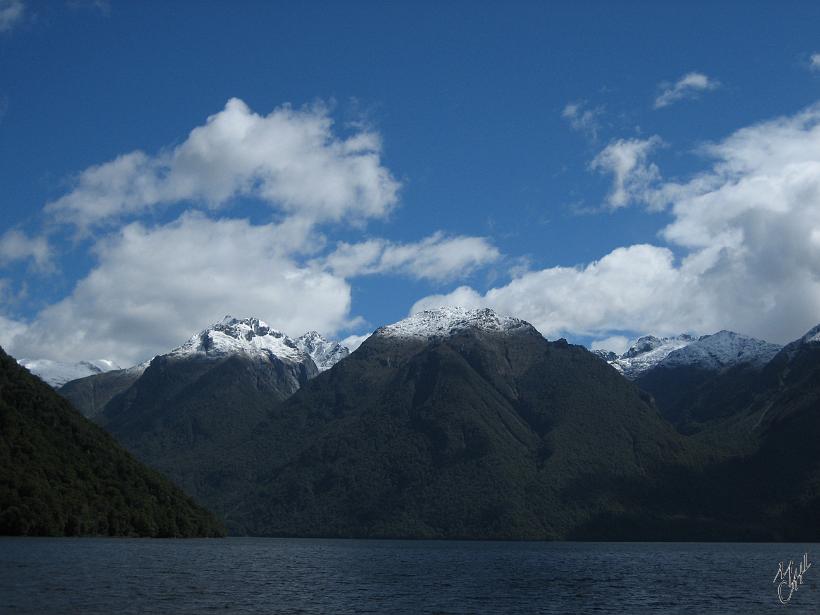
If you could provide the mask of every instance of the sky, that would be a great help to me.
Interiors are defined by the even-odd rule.
[[[110,359],[125,367],[171,349],[226,314],[258,317],[293,336],[312,329],[354,345],[375,328],[438,305],[487,306],[529,321],[547,336],[621,352],[639,335],[709,334],[725,328],[782,344],[798,337],[820,321],[820,4],[805,2],[208,2],[141,2],[0,0],[0,345],[17,358]]]

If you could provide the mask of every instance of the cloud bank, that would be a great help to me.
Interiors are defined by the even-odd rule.
[[[637,156],[619,158],[612,153],[600,155],[594,168],[605,168],[615,173],[614,205],[624,205],[633,197],[648,205],[668,207],[673,220],[660,233],[666,245],[643,244],[621,247],[586,265],[525,271],[507,284],[482,293],[462,286],[447,294],[428,296],[416,303],[411,311],[442,305],[488,306],[528,319],[546,336],[571,335],[609,337],[613,332],[626,331],[671,334],[682,332],[710,333],[726,327],[777,342],[792,340],[820,321],[820,104],[794,115],[750,126],[702,149],[710,161],[709,168],[684,183],[658,182],[633,194],[629,179],[618,180],[618,172],[638,168]],[[626,144],[627,152],[649,146]]]

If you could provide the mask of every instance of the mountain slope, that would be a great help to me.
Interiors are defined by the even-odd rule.
[[[167,354],[155,357],[141,375],[129,386],[112,397],[95,419],[136,455],[153,467],[173,477],[178,484],[201,501],[204,492],[212,495],[209,505],[220,502],[238,488],[229,483],[243,472],[224,451],[231,447],[241,447],[256,426],[264,420],[266,411],[292,394],[319,373],[312,359],[298,348],[293,340],[256,319],[239,320],[227,317],[223,321],[194,336],[185,344]]]
[[[749,405],[759,392],[761,382],[758,377],[759,373],[781,348],[780,346],[728,331],[722,331],[712,335],[704,336],[686,346],[672,352],[656,365],[638,375],[634,381],[641,388],[652,394],[662,414],[686,433],[701,430],[706,423],[726,417]]]
[[[639,479],[651,486],[658,467],[679,462],[684,453],[680,438],[633,386],[586,350],[562,341],[548,342],[526,322],[500,317],[488,311],[438,310],[378,330],[351,356],[314,380],[270,412],[243,446],[245,465],[254,475],[252,490],[240,493],[224,510],[231,531],[270,535],[378,536],[517,538],[563,538],[603,512],[646,509],[647,500],[612,488],[624,480]]]
[[[221,534],[220,525],[213,517],[160,475],[138,463],[101,429],[84,418],[53,390],[0,350],[0,534],[61,535],[93,534],[157,536],[212,536]]]
[[[129,388],[137,381],[147,368],[147,364],[142,364],[126,369],[114,370],[77,379],[68,382],[57,388],[58,393],[65,398],[86,417],[91,418],[98,416],[112,399]]]

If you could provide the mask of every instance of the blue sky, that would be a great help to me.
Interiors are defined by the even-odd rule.
[[[310,327],[340,337],[360,335],[423,307],[447,303],[488,305],[532,321],[546,336],[617,348],[642,333],[710,333],[725,327],[784,343],[820,321],[820,172],[818,123],[820,85],[820,6],[809,3],[665,3],[419,2],[387,3],[47,2],[0,0],[0,343],[16,355],[57,359],[110,358],[128,364],[172,347],[225,313],[256,315],[295,336]]]

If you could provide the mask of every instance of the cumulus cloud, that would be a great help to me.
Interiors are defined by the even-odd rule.
[[[413,311],[436,305],[485,305],[528,319],[547,336],[574,335],[608,336],[613,331],[670,334],[682,332],[708,333],[727,328],[777,342],[788,342],[820,322],[820,104],[797,114],[747,127],[703,149],[711,162],[709,168],[685,183],[659,185],[655,197],[670,200],[672,220],[660,234],[668,246],[636,245],[616,249],[595,262],[576,267],[555,267],[522,273],[506,285],[481,293],[463,286],[448,294],[426,297],[413,306]],[[677,259],[671,248],[680,251]]]
[[[39,313],[24,335],[12,335],[9,341],[13,355],[74,361],[101,356],[127,366],[168,349],[226,314],[257,316],[269,320],[273,326],[292,333],[313,329],[332,333],[349,324],[350,287],[342,278],[316,268],[299,264],[287,254],[294,228],[287,225],[253,225],[242,219],[211,219],[200,213],[188,213],[171,223],[153,228],[134,222],[94,245],[99,264],[77,285],[69,296]]]
[[[0,0],[0,32],[6,32],[12,30],[16,25],[22,21],[25,13],[25,6],[22,0]]]
[[[627,206],[632,200],[647,201],[647,194],[660,179],[660,172],[656,165],[648,161],[649,154],[663,142],[657,135],[646,139],[619,139],[606,146],[590,163],[591,168],[602,173],[613,174],[613,185],[606,201],[607,206],[613,210]]]
[[[694,98],[703,92],[713,90],[719,87],[720,83],[702,73],[696,72],[690,72],[682,77],[676,82],[672,84],[665,83],[660,86],[662,90],[660,94],[656,97],[654,104],[655,109],[666,107],[680,100]]]
[[[413,243],[395,243],[380,239],[374,239],[354,244],[342,243],[325,260],[326,265],[336,274],[346,277],[375,274],[398,273],[419,279],[442,281],[469,275],[477,268],[497,261],[500,257],[499,251],[484,238],[465,236],[448,237],[440,231],[420,241]]]
[[[106,163],[91,167],[79,174],[73,191],[46,205],[45,212],[60,222],[74,225],[83,230],[147,212],[156,207],[181,202],[196,202],[213,209],[223,206],[236,197],[251,197],[263,201],[279,212],[316,222],[348,220],[357,221],[384,216],[396,204],[399,184],[381,163],[379,135],[373,132],[360,131],[344,139],[334,134],[332,121],[325,108],[318,106],[297,110],[287,106],[277,108],[265,117],[255,113],[241,100],[232,98],[223,110],[209,117],[206,123],[194,129],[180,145],[152,156],[140,151],[131,152]]]
[[[104,357],[125,366],[167,351],[226,314],[259,316],[290,335],[313,329],[331,335],[350,330],[362,320],[350,314],[351,290],[347,277],[374,274],[397,274],[432,281],[453,280],[501,258],[497,249],[484,238],[435,233],[417,242],[400,243],[378,238],[338,245],[327,255],[329,222],[352,224],[386,216],[397,203],[399,184],[380,160],[380,136],[359,126],[346,138],[336,134],[326,110],[319,106],[298,110],[283,106],[264,117],[253,112],[239,99],[231,99],[224,109],[190,132],[182,143],[152,156],[137,150],[80,172],[72,189],[45,207],[52,240],[59,241],[76,229],[86,241],[72,244],[89,249],[94,264],[67,295],[21,324],[5,318],[3,339],[13,355],[65,361]],[[0,264],[27,259],[43,269],[54,260],[48,240],[13,230],[0,237]],[[270,208],[269,224],[231,217],[227,207],[234,198],[251,197],[256,212]],[[181,213],[171,222],[172,215],[152,216],[160,208],[178,203]],[[355,348],[365,336],[351,336],[345,342]]]
[[[565,106],[562,112],[562,116],[569,124],[572,129],[582,133],[588,138],[593,141],[597,141],[600,124],[600,117],[604,111],[604,106],[589,107],[585,100],[580,102],[570,103]]]
[[[811,70],[820,71],[820,53],[814,53],[810,56],[809,63],[809,67]]]
[[[0,266],[9,264],[18,261],[32,260],[35,267],[40,270],[46,270],[52,268],[52,251],[47,239],[43,236],[29,236],[25,233],[16,229],[12,229],[0,236]]]

